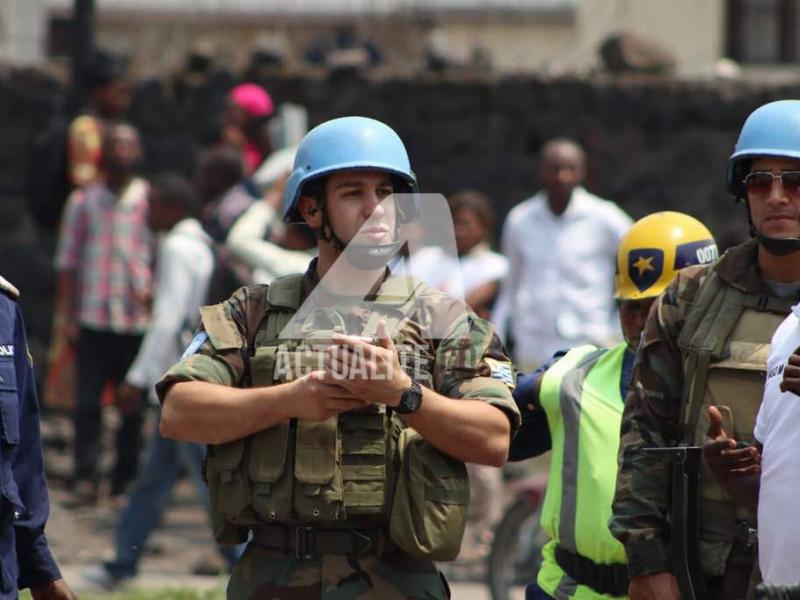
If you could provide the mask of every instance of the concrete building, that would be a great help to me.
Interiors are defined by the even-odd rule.
[[[548,0],[291,0],[97,0],[97,37],[100,44],[130,54],[141,73],[161,71],[180,65],[189,50],[200,49],[224,63],[242,67],[254,47],[281,54],[289,66],[301,64],[312,49],[328,45],[346,26],[359,40],[368,39],[380,52],[383,65],[395,72],[418,73],[431,48],[464,65],[476,60],[501,73],[537,72],[586,74],[598,66],[597,46],[612,33],[631,32],[648,38],[673,54],[678,75],[691,76],[713,74],[720,60],[729,56],[745,64],[790,64],[800,59],[800,0]],[[70,0],[0,0],[0,57],[6,61],[32,63],[68,52]]]

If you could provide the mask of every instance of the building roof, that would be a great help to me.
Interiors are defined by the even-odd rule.
[[[404,12],[485,13],[506,12],[535,14],[572,13],[579,0],[294,0],[290,2],[283,0],[97,0],[96,4],[98,12],[150,13],[233,14],[296,15],[363,15],[388,14]],[[44,0],[49,8],[62,11],[71,9],[73,0]]]

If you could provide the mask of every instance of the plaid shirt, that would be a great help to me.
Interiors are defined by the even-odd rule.
[[[118,199],[104,183],[98,183],[75,191],[68,200],[64,213],[56,256],[56,268],[61,271],[75,271],[78,283],[76,315],[81,325],[94,329],[119,333],[139,333],[145,330],[149,321],[149,303],[152,291],[153,236],[147,227],[147,185],[142,179],[133,179]]]

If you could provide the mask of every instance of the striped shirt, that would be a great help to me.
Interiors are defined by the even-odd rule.
[[[118,198],[104,183],[97,183],[75,191],[69,198],[64,213],[56,256],[56,268],[61,271],[74,271],[77,277],[78,293],[76,315],[81,325],[93,329],[118,333],[139,333],[144,331],[149,321],[149,307],[152,290],[153,237],[147,226],[147,184],[139,178],[132,180]]]

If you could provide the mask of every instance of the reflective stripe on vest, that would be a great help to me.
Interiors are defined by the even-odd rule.
[[[538,582],[544,591],[555,597],[590,599],[611,598],[576,583],[561,570],[554,558],[554,547],[556,543],[599,564],[625,563],[626,557],[623,545],[611,535],[608,526],[616,480],[620,428],[624,402],[619,390],[626,343],[608,349],[601,349],[588,345],[573,349],[544,374],[540,392],[540,402],[546,413],[552,438],[550,476],[542,512],[541,524],[553,540],[545,547]]]

